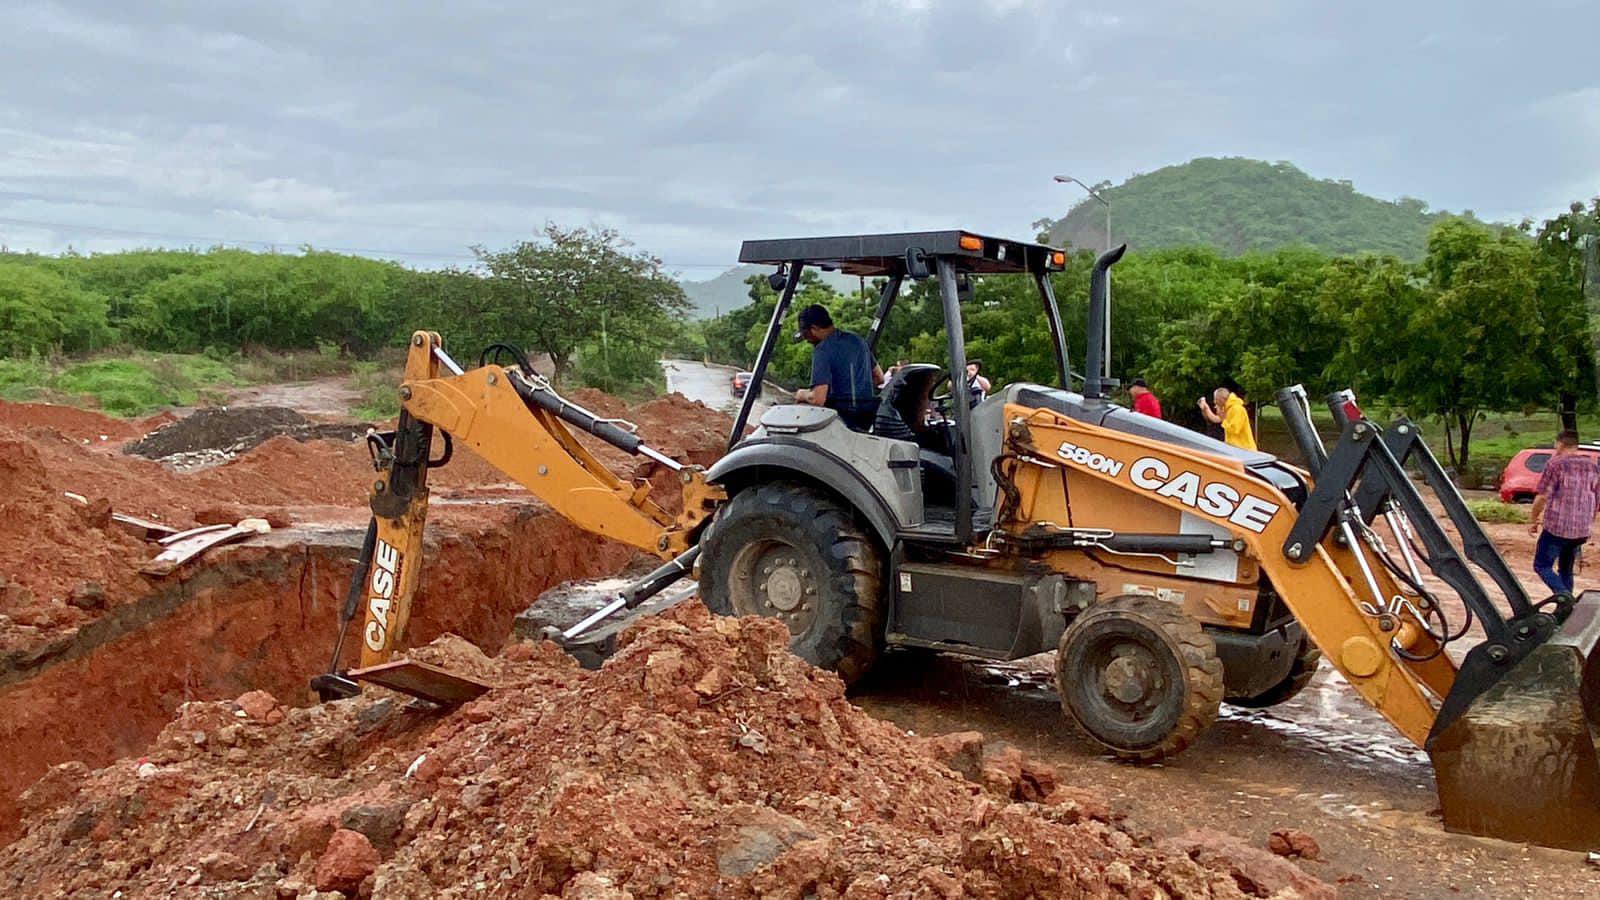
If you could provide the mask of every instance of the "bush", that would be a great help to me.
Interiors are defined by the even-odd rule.
[[[103,411],[122,416],[141,415],[163,407],[194,405],[214,387],[238,384],[239,380],[226,365],[206,357],[162,355],[93,360],[71,366],[50,380],[50,387],[61,393],[90,397]]]
[[[363,399],[351,409],[352,414],[360,419],[371,422],[384,422],[397,418],[401,409],[399,386],[403,378],[403,370],[401,366],[374,361],[356,363],[351,381],[352,386],[361,392]]]
[[[630,341],[611,341],[609,347],[602,347],[599,343],[585,344],[578,349],[574,378],[578,383],[620,396],[637,396],[656,393],[664,387],[664,379],[659,360],[659,352],[654,346]]]
[[[1484,523],[1501,523],[1526,524],[1531,520],[1526,508],[1493,500],[1468,500],[1467,506],[1477,520]]]
[[[51,367],[39,357],[13,359],[0,359],[0,399],[12,401],[28,401],[37,399],[47,391],[51,375]]]

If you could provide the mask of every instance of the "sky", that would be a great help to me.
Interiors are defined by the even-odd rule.
[[[1065,0],[872,0],[525,3],[235,2],[10,2],[0,51],[0,246],[42,252],[224,244],[290,250],[307,244],[435,267],[471,263],[471,246],[505,247],[549,223],[612,227],[686,278],[709,278],[733,264],[742,239],[956,227],[1022,236],[1036,218],[1060,216],[1083,196],[1051,175],[1113,182],[1198,156],[1234,155],[1292,162],[1315,177],[1351,179],[1358,190],[1389,200],[1405,195],[1502,222],[1544,217],[1600,192],[1600,17],[1591,0],[1503,0],[1104,2]]]

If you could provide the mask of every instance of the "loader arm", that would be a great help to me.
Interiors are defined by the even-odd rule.
[[[645,445],[625,422],[600,417],[559,397],[542,378],[515,366],[486,365],[464,372],[443,351],[439,334],[420,331],[413,334],[399,391],[403,409],[393,436],[371,436],[378,476],[371,488],[372,521],[344,609],[330,672],[312,683],[324,698],[350,695],[359,689],[339,671],[343,639],[359,608],[362,612],[360,668],[378,675],[367,679],[442,702],[459,702],[480,692],[471,682],[417,663],[401,668],[391,662],[405,637],[422,570],[424,533],[429,502],[428,469],[446,464],[455,445],[466,446],[578,527],[668,560],[687,553],[698,539],[698,532],[726,496],[721,488],[708,483],[699,467],[682,465]],[[627,452],[645,456],[678,473],[684,503],[675,516],[650,499],[651,483],[624,481],[600,462],[573,434],[569,423]],[[444,457],[430,460],[435,430],[444,435]]]

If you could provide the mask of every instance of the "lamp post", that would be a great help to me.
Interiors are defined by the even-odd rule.
[[[1104,207],[1106,220],[1105,225],[1105,248],[1108,252],[1112,247],[1111,214],[1111,205],[1107,199],[1087,184],[1072,176],[1066,175],[1056,175],[1053,180],[1058,183],[1070,183],[1078,185],[1092,198],[1097,201]],[[1104,343],[1102,357],[1105,370],[1094,375],[1102,378],[1109,375],[1110,361],[1110,330],[1109,326],[1111,311],[1111,273],[1107,270],[1106,275],[1106,333],[1102,339]]]

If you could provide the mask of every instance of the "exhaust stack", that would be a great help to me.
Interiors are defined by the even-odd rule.
[[[1084,395],[1087,399],[1104,399],[1119,382],[1108,377],[1110,342],[1110,318],[1109,270],[1125,255],[1127,247],[1125,243],[1100,255],[1094,264],[1090,282]]]

